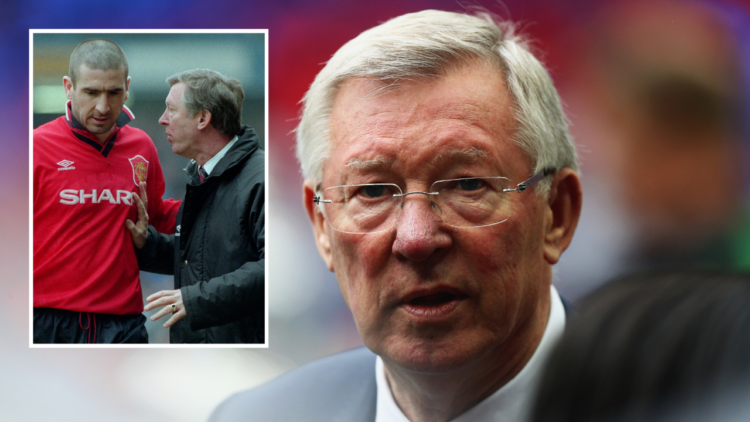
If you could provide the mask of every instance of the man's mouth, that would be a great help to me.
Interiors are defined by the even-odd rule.
[[[410,301],[409,304],[416,306],[438,306],[445,303],[455,299],[456,297],[455,295],[445,292],[434,294],[418,297]]]
[[[424,320],[432,320],[441,319],[446,317],[459,306],[465,297],[459,292],[452,289],[442,290],[439,291],[418,293],[410,295],[402,302],[402,309],[413,317]]]

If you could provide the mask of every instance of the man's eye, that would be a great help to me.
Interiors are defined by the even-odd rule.
[[[376,198],[381,196],[385,194],[386,190],[386,186],[380,185],[367,185],[369,186],[364,186],[359,190],[363,195],[367,197]]]
[[[483,186],[484,182],[483,180],[475,178],[471,179],[461,179],[457,181],[457,187],[462,190],[469,191],[475,190]]]

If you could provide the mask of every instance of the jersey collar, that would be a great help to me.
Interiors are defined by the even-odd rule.
[[[115,129],[103,145],[99,143],[98,139],[85,128],[75,117],[72,113],[71,106],[71,101],[66,102],[65,111],[65,117],[67,122],[73,133],[78,139],[94,148],[106,157],[114,145],[120,128],[130,123],[135,117],[131,110],[126,106],[123,105],[121,112],[115,124]]]

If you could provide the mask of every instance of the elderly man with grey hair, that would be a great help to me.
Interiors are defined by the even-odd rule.
[[[141,270],[174,275],[174,289],[157,292],[147,298],[146,311],[160,308],[150,319],[155,320],[169,315],[164,327],[170,327],[170,343],[265,343],[265,246],[265,154],[252,127],[240,123],[244,91],[239,81],[208,69],[197,69],[176,74],[166,80],[171,86],[166,102],[166,109],[159,121],[165,128],[173,153],[192,159],[185,170],[189,178],[184,199],[178,213],[175,234],[169,236],[158,233],[149,223],[142,201],[138,201],[138,223],[129,225]]]
[[[306,95],[303,114],[297,133],[298,154],[304,174],[304,203],[311,221],[320,255],[335,276],[366,346],[305,365],[258,388],[233,396],[215,411],[211,421],[257,420],[262,421],[525,421],[544,360],[564,328],[567,309],[551,283],[552,268],[571,241],[579,217],[582,198],[574,148],[557,94],[547,72],[508,23],[494,24],[489,18],[426,10],[396,18],[361,34],[341,48],[320,72]]]

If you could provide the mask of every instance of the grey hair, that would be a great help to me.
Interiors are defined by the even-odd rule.
[[[576,153],[559,97],[551,79],[543,64],[530,52],[529,41],[515,31],[514,25],[509,22],[495,22],[489,14],[481,13],[476,16],[440,11],[428,10],[395,18],[362,33],[339,49],[317,76],[304,97],[300,122],[296,130],[297,144],[297,156],[301,165],[303,176],[317,184],[322,181],[323,168],[331,153],[330,120],[335,97],[341,84],[349,78],[368,78],[385,83],[384,90],[401,82],[428,79],[444,76],[448,70],[479,59],[496,67],[504,77],[512,100],[518,128],[513,139],[535,162],[534,175],[546,169],[578,168]],[[537,192],[542,195],[547,194],[551,181],[547,178],[538,184]]]
[[[185,86],[182,96],[182,101],[191,117],[207,109],[211,114],[211,122],[214,128],[226,135],[233,136],[240,132],[241,126],[242,105],[244,98],[244,90],[239,80],[225,76],[218,72],[207,69],[195,69],[178,73],[167,78],[166,82],[172,86],[182,82]]]
[[[118,44],[106,39],[90,39],[82,42],[74,49],[71,55],[69,63],[69,75],[74,88],[75,87],[80,66],[84,64],[91,69],[98,70],[122,69],[124,73],[124,80],[127,81],[129,69],[128,62],[125,54]]]

